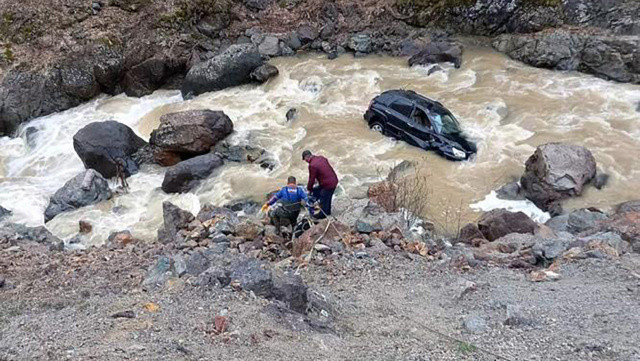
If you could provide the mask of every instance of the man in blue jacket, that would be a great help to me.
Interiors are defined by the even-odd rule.
[[[307,193],[306,193],[303,188],[297,186],[297,181],[295,177],[290,176],[287,181],[287,186],[284,187],[279,191],[269,200],[265,206],[271,206],[278,202],[280,203],[280,206],[273,209],[268,213],[272,224],[276,227],[276,234],[281,235],[280,226],[289,224],[294,228],[304,201],[304,206],[308,201]]]

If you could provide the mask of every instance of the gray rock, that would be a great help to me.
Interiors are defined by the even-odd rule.
[[[158,57],[152,57],[132,67],[125,72],[122,82],[125,93],[129,96],[136,97],[140,97],[152,94],[156,90],[166,83],[169,79],[177,74],[183,73],[185,69],[185,62],[161,56]]]
[[[28,146],[32,148],[34,148],[36,144],[37,136],[39,129],[35,127],[29,127],[25,129],[25,138]]]
[[[274,66],[270,64],[264,64],[254,70],[251,74],[251,78],[259,83],[263,83],[279,75],[279,70]]]
[[[212,266],[200,274],[194,284],[201,287],[210,287],[215,286],[226,287],[231,281],[230,272],[219,266]]]
[[[306,24],[304,24],[299,27],[296,34],[302,46],[310,43],[317,39],[318,35],[318,33],[317,29],[310,25]],[[292,46],[291,45],[292,49],[297,49]]]
[[[201,208],[197,216],[198,220],[202,222],[212,219],[216,217],[224,218],[232,226],[234,226],[240,222],[235,212],[227,208],[223,207],[217,207],[210,204],[204,204]]]
[[[615,207],[615,213],[618,214],[632,212],[640,212],[640,200],[633,200],[631,201],[625,202],[620,204]]]
[[[173,266],[177,277],[181,277],[185,274],[187,273],[187,265],[185,261],[184,256],[181,254],[177,254],[172,257]]]
[[[567,231],[568,231],[574,234],[577,234],[597,227],[599,223],[608,219],[607,215],[601,212],[591,211],[587,209],[580,209],[570,213],[567,219]]]
[[[301,48],[303,46],[302,45],[301,41],[296,32],[291,32],[285,41],[286,45],[294,51],[295,51]]]
[[[512,212],[502,209],[496,209],[484,214],[478,222],[478,228],[487,240],[493,241],[511,233],[524,233],[533,234],[538,226],[535,222],[522,212]]]
[[[592,181],[592,183],[596,189],[600,190],[606,186],[610,177],[608,174],[606,174],[598,172],[595,177]]]
[[[259,164],[262,168],[273,169],[275,162],[272,156],[263,149],[249,145],[231,145],[226,142],[219,142],[215,148],[215,152],[227,161],[242,163]]]
[[[9,210],[1,206],[0,207],[0,221],[6,218],[7,218],[12,215],[12,211]]]
[[[382,225],[378,223],[371,224],[363,220],[359,220],[357,221],[356,222],[356,228],[357,232],[367,234],[373,233],[374,232],[378,232],[383,230]]]
[[[472,223],[470,223],[461,228],[460,233],[458,237],[458,241],[467,244],[471,244],[474,239],[485,239],[484,235],[479,229],[477,225]]]
[[[306,313],[308,301],[307,294],[307,287],[300,276],[289,273],[273,273],[273,284],[272,293],[274,298],[283,302],[291,309],[300,313]]]
[[[453,63],[457,69],[461,66],[463,49],[458,44],[451,42],[437,41],[428,43],[420,52],[412,56],[409,60],[409,66],[420,65],[428,65],[430,64],[448,62]]]
[[[555,232],[568,232],[569,228],[568,224],[569,214],[565,214],[553,217],[544,224]]]
[[[472,333],[483,333],[487,331],[488,327],[485,319],[478,315],[470,315],[465,318],[463,324],[466,330]]]
[[[259,43],[258,49],[259,53],[266,56],[272,57],[280,55],[281,51],[280,44],[280,40],[274,36],[269,35],[264,37],[264,39]]]
[[[269,7],[272,2],[272,0],[243,0],[244,5],[251,9],[258,10],[264,10],[268,7]]]
[[[496,191],[497,198],[505,200],[522,200],[527,199],[520,193],[520,185],[516,182],[512,182],[506,184]]]
[[[287,111],[286,116],[287,121],[289,121],[290,122],[295,120],[298,116],[298,111],[296,108],[292,108]]]
[[[62,240],[55,236],[43,226],[33,227],[28,227],[24,225],[15,223],[4,223],[0,229],[0,243],[5,242],[14,245],[18,244],[24,241],[36,242],[48,246],[50,250],[61,251],[64,249],[64,244]]]
[[[593,243],[597,243],[609,246],[616,250],[619,255],[632,252],[632,249],[630,243],[624,240],[619,234],[612,232],[605,232],[603,233],[599,233],[586,237],[582,238],[581,241],[587,244]]]
[[[173,241],[179,230],[184,229],[194,220],[194,216],[190,212],[183,210],[169,202],[165,201],[163,204],[163,216],[164,222],[162,228],[158,230],[158,241],[165,244]]]
[[[191,275],[197,276],[208,269],[211,265],[211,261],[200,251],[195,251],[185,257],[185,272]]]
[[[547,263],[552,261],[562,256],[565,251],[569,248],[571,242],[569,240],[557,239],[552,240],[542,240],[538,242],[532,247],[532,252],[540,262]]]
[[[75,151],[87,169],[94,169],[107,179],[116,177],[117,173],[118,163],[122,164],[124,169],[124,175],[128,177],[138,171],[138,164],[134,161],[133,156],[139,149],[147,144],[142,138],[138,137],[132,129],[121,123],[114,121],[106,121],[104,122],[94,122],[89,124],[78,131],[73,137],[73,144]]]
[[[222,159],[218,156],[214,154],[205,154],[181,162],[167,169],[162,185],[162,191],[169,193],[183,193],[188,192],[194,188],[203,180],[207,178],[219,167],[223,165]]]
[[[372,51],[372,40],[370,35],[366,34],[355,34],[349,39],[348,46],[350,49],[357,53],[367,54]]]
[[[372,238],[370,242],[369,247],[367,247],[367,252],[368,252],[372,255],[377,255],[385,253],[389,251],[391,249],[381,240],[376,238]]]
[[[165,151],[177,154],[180,157],[186,158],[207,153],[221,140],[233,132],[233,124],[230,118],[221,111],[203,110],[195,110],[168,114],[164,115],[160,118],[160,126],[151,133],[150,140],[150,144]]]
[[[594,178],[596,171],[596,162],[590,151],[584,147],[559,143],[549,143],[538,147],[535,152],[526,162],[526,169],[520,180],[521,187],[523,194],[540,208],[555,215],[560,214],[561,208],[559,202],[563,199],[581,195],[584,187],[588,183]]]
[[[234,268],[230,275],[231,281],[237,281],[244,290],[253,292],[256,296],[265,297],[271,297],[273,294],[273,283],[271,275],[271,271],[266,268],[266,264],[255,259],[248,259],[240,262]]]
[[[92,169],[89,169],[79,174],[70,180],[51,197],[48,205],[44,213],[45,222],[49,221],[59,214],[108,200],[112,197],[112,193],[109,187],[108,181],[102,177],[99,173]]]
[[[176,276],[173,272],[172,260],[168,257],[162,255],[155,264],[150,267],[144,280],[143,281],[142,286],[146,288],[153,288],[162,286],[172,277]]]
[[[188,98],[206,92],[219,90],[248,83],[251,81],[250,75],[253,70],[263,64],[264,62],[257,48],[251,44],[236,44],[230,46],[223,52],[209,60],[198,64],[192,67],[185,78],[182,89],[183,97]]]

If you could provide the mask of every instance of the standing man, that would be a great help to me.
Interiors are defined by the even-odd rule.
[[[316,198],[319,199],[322,211],[316,217],[317,219],[321,219],[325,218],[331,214],[331,205],[334,192],[338,184],[338,179],[334,170],[327,159],[321,156],[314,156],[309,150],[306,150],[302,153],[302,157],[305,162],[309,163],[309,178],[307,188],[310,193]],[[316,180],[318,181],[319,186],[314,187]]]

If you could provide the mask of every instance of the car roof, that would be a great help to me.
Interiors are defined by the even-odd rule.
[[[387,105],[389,105],[394,101],[400,98],[407,99],[425,107],[437,107],[447,110],[441,103],[423,96],[411,90],[397,89],[389,90],[382,93],[377,97],[377,100]]]

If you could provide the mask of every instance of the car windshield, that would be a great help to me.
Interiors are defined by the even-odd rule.
[[[435,129],[440,133],[446,135],[455,135],[460,133],[461,131],[458,123],[455,119],[452,114],[445,110],[436,108],[431,110],[431,116],[433,120],[433,124]]]

